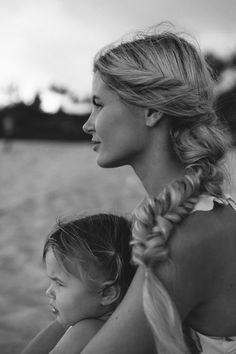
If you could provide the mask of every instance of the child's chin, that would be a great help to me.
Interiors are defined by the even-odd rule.
[[[64,327],[68,327],[67,321],[65,321],[59,316],[57,316],[57,321]]]
[[[71,321],[63,319],[59,316],[58,315],[57,320],[65,329],[67,329],[75,324]]]

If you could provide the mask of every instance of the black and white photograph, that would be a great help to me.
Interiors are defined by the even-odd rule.
[[[202,0],[0,0],[0,314],[0,354],[236,354],[236,0]]]

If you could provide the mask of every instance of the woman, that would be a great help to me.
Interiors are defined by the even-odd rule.
[[[217,119],[213,106],[213,85],[211,77],[203,57],[192,44],[181,36],[168,30],[157,33],[139,34],[131,40],[115,45],[108,46],[97,55],[94,62],[93,95],[93,112],[84,126],[84,132],[92,135],[93,149],[97,152],[97,164],[105,168],[130,165],[142,182],[149,196],[136,210],[132,245],[134,262],[140,266],[128,291],[122,302],[102,328],[83,350],[81,354],[141,354],[162,353],[233,353],[236,349],[236,241],[236,215],[231,201],[224,196],[222,188],[223,176],[220,166],[228,145],[227,138]]]
[[[141,294],[144,283],[144,309],[153,332],[158,353],[186,353],[190,351],[208,353],[227,353],[236,349],[236,236],[236,220],[233,202],[225,197],[222,189],[223,179],[220,163],[227,149],[228,141],[224,131],[220,126],[213,108],[213,82],[203,57],[194,46],[180,35],[167,31],[153,34],[140,34],[130,41],[107,47],[97,55],[94,62],[93,95],[93,112],[83,128],[85,132],[92,135],[93,148],[97,153],[97,163],[102,167],[116,167],[124,165],[131,165],[150,196],[137,210],[133,236],[133,260],[141,266],[123,302],[110,319],[84,350],[82,354],[151,353],[155,349],[143,312]],[[189,332],[184,340],[183,327]],[[144,270],[147,278],[144,282]]]

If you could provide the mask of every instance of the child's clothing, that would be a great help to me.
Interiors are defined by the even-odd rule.
[[[236,336],[232,337],[212,337],[201,334],[192,329],[191,328],[189,334],[194,343],[194,349],[191,345],[192,353],[197,354],[197,353],[206,354],[236,354]],[[236,204],[231,197],[227,196],[224,198],[217,198],[205,195],[202,195],[200,198],[193,211],[211,211],[214,207],[214,203],[224,204],[225,205],[230,205],[236,212]]]

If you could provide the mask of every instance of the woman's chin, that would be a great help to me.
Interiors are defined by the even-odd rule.
[[[96,161],[98,166],[102,167],[103,168],[108,168],[113,166],[111,166],[111,162],[110,160],[105,158],[100,155],[98,155]]]
[[[102,167],[103,168],[113,168],[122,166],[124,164],[118,163],[118,161],[110,159],[106,159],[98,156],[96,161],[98,166]]]

